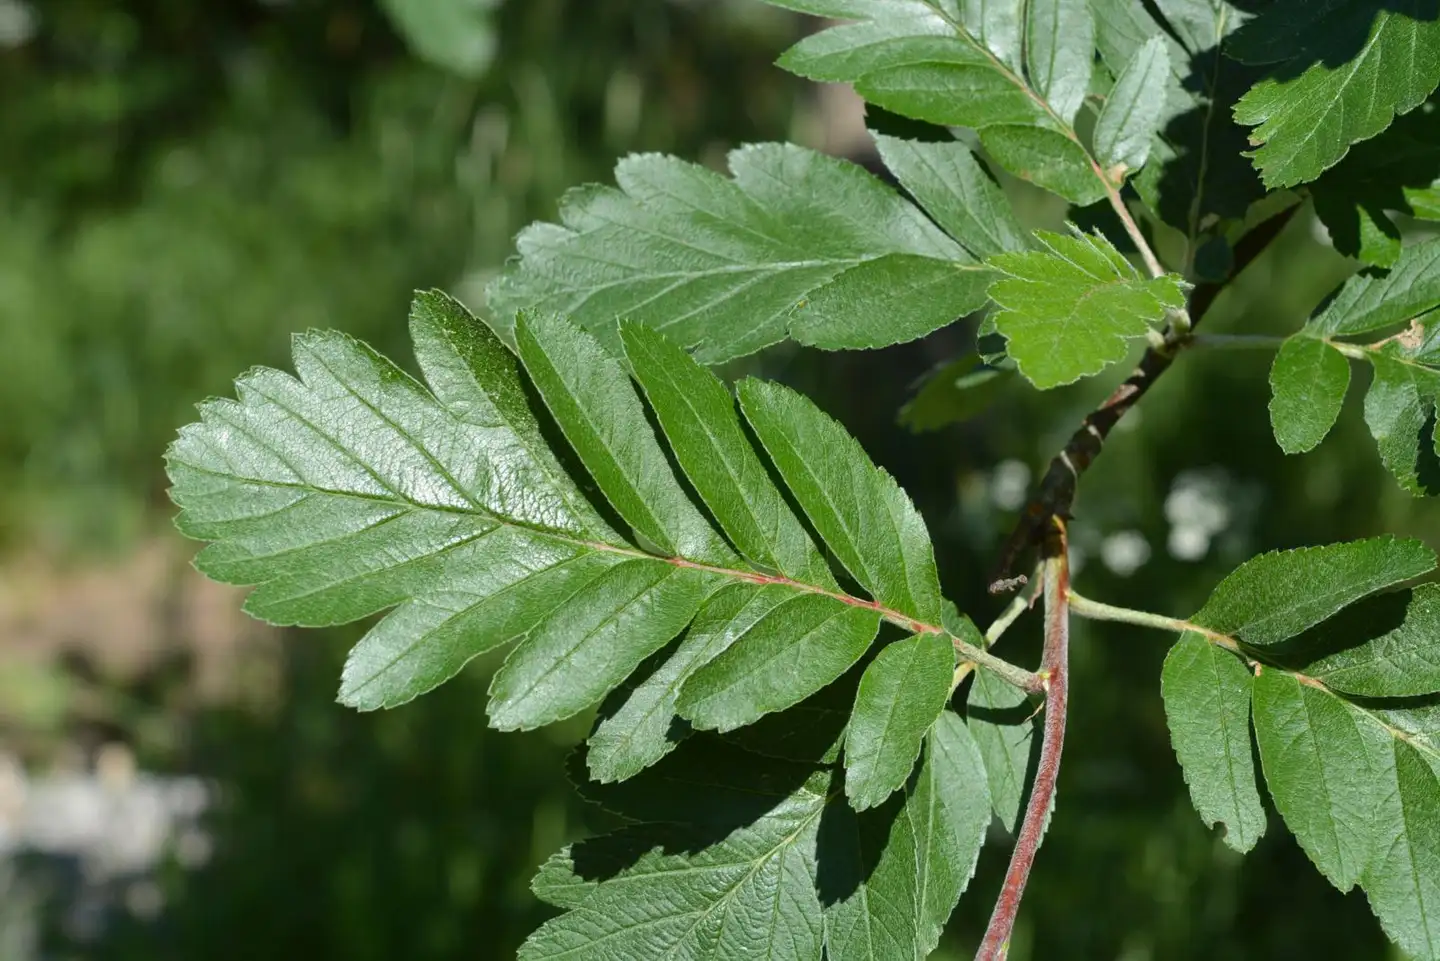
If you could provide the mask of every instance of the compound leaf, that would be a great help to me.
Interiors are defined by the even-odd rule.
[[[1225,844],[1242,853],[1251,850],[1264,832],[1267,823],[1257,787],[1250,733],[1252,674],[1238,657],[1213,645],[1198,633],[1185,632],[1167,656],[1162,673],[1164,705],[1172,740],[1195,806],[1206,826],[1223,823]]]
[[[680,691],[687,678],[724,651],[777,606],[795,595],[786,586],[734,583],[721,588],[706,603],[687,630],[679,647],[610,709],[601,711],[602,717],[588,741],[586,759],[591,779],[604,783],[630,778],[669,753],[683,735],[676,708]]]
[[[1384,536],[1365,540],[1262,554],[1244,563],[1221,582],[1192,622],[1258,646],[1268,646],[1292,638],[1356,601],[1385,588],[1424,575],[1435,568],[1435,553],[1417,540]]]
[[[1107,183],[1071,126],[1086,93],[1094,58],[1094,26],[1086,4],[1069,0],[1037,0],[1027,6],[1018,0],[991,0],[965,5],[908,0],[889,3],[844,5],[841,19],[856,20],[809,35],[785,53],[778,63],[792,72],[817,81],[851,83],[865,100],[908,118],[975,129],[987,154],[1008,171],[1083,206],[1104,197]],[[780,6],[814,12],[810,4],[771,0]]]
[[[733,555],[689,499],[670,469],[663,450],[648,425],[638,396],[616,360],[604,353],[594,339],[558,315],[521,315],[515,330],[519,355],[528,373],[565,435],[600,488],[646,548],[658,554],[682,556],[719,564],[727,563]]]
[[[1225,221],[1242,219],[1250,204],[1265,193],[1258,177],[1242,151],[1247,147],[1246,130],[1232,120],[1232,107],[1260,73],[1222,56],[1223,45],[1248,15],[1224,0],[1167,0],[1155,4],[1169,29],[1157,22],[1145,5],[1127,0],[1090,0],[1097,21],[1097,44],[1103,62],[1118,77],[1148,42],[1163,44],[1170,71],[1156,85],[1164,87],[1164,102],[1146,164],[1132,183],[1151,211],[1186,235],[1188,263],[1205,244],[1225,237]]]
[[[655,330],[628,323],[621,328],[625,352],[680,465],[706,505],[744,557],[759,567],[811,583],[835,586],[823,558],[773,482],[750,441],[744,435],[733,397],[718,378]]]
[[[798,703],[811,693],[837,679],[866,652],[879,627],[879,614],[820,594],[801,594],[786,600],[749,627],[730,647],[700,668],[683,684],[678,704],[679,714],[698,728],[727,731],[752,723],[763,715]]]
[[[1268,187],[1279,188],[1313,180],[1344,157],[1352,144],[1374,136],[1390,125],[1395,116],[1416,108],[1440,83],[1440,20],[1423,0],[1387,3],[1370,0],[1285,0],[1270,7],[1236,34],[1226,52],[1244,61],[1276,64],[1273,74],[1253,87],[1234,107],[1237,121],[1256,128],[1251,134],[1254,162]]]
[[[846,793],[851,804],[858,812],[877,806],[903,785],[914,765],[925,736],[947,703],[955,665],[954,647],[945,635],[921,633],[886,646],[864,672],[857,692],[854,709],[845,741]]]
[[[1001,368],[986,365],[977,353],[970,352],[945,364],[928,374],[913,398],[901,409],[898,420],[900,424],[915,433],[937,430],[950,424],[965,421],[984,411],[1014,378],[1016,372],[1013,366]]]
[[[755,352],[788,336],[827,349],[878,346],[916,338],[983,306],[989,275],[968,253],[900,195],[854,164],[791,145],[767,144],[740,148],[729,155],[733,179],[671,157],[649,154],[626,157],[615,168],[618,189],[594,186],[570,193],[561,204],[561,225],[535,224],[517,238],[519,256],[489,288],[489,306],[505,339],[518,311],[559,312],[594,334],[611,353],[620,353],[619,317],[657,329],[708,364]],[[868,299],[881,286],[924,290],[893,317],[875,309]]]
[[[523,369],[571,450],[552,449],[530,406],[515,355],[457,302],[434,293],[418,295],[412,317],[417,356],[430,390],[363,345],[335,332],[310,334],[296,340],[297,378],[265,369],[239,381],[240,401],[210,401],[170,449],[169,466],[182,531],[213,542],[197,563],[216,579],[258,585],[247,604],[259,617],[306,626],[343,623],[393,608],[355,647],[345,668],[340,699],[366,709],[402,703],[450,678],[477,654],[519,641],[493,679],[489,715],[496,728],[531,728],[571,716],[609,697],[592,739],[589,763],[599,781],[629,778],[668,753],[687,732],[682,720],[726,730],[798,703],[837,679],[866,652],[883,616],[948,650],[932,549],[923,522],[898,486],[874,466],[844,430],[797,395],[756,383],[748,386],[746,411],[817,530],[875,599],[844,594],[742,427],[734,400],[714,376],[651,328],[626,326],[622,344],[674,454],[699,497],[680,483],[626,371],[590,334],[559,316],[522,314],[513,331]],[[626,527],[619,534],[580,491],[591,480]],[[565,465],[577,459],[589,474],[573,481]]]
[[[1006,276],[992,285],[991,296],[1002,310],[994,316],[995,327],[1008,339],[1007,351],[1027,379],[1042,389],[1059,386],[1096,373],[1126,356],[1129,339],[1143,336],[1164,319],[1167,311],[1185,305],[1180,280],[1172,275],[1146,280],[1102,235],[1063,235],[1039,230],[1035,234],[1046,250],[995,255],[988,262]]]
[[[1297,335],[1286,340],[1278,351],[1270,373],[1272,398],[1269,406],[1273,430],[1280,447],[1288,454],[1301,453],[1312,449],[1322,441],[1339,416],[1350,379],[1349,361],[1321,339]]]

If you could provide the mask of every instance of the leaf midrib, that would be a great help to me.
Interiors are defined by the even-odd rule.
[[[914,633],[945,633],[941,626],[927,623],[881,603],[786,577],[750,570],[740,570],[695,561],[679,556],[668,557],[647,553],[635,548],[587,539],[524,523],[477,507],[469,510],[449,505],[427,504],[413,501],[392,490],[393,498],[362,492],[329,489],[306,483],[240,476],[183,461],[179,461],[189,470],[226,481],[278,488],[421,510],[428,510],[465,516],[482,516],[540,538],[629,558],[644,559],[728,577],[738,581],[764,585],[778,585],[803,593],[823,595],[849,606],[873,611],[886,620]]]

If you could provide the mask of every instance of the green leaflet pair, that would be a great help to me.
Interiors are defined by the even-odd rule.
[[[337,333],[311,333],[295,339],[297,379],[273,370],[255,370],[238,382],[239,401],[209,401],[173,447],[168,460],[183,531],[214,542],[196,561],[208,575],[229,582],[258,584],[246,610],[271,622],[312,626],[342,623],[394,607],[353,650],[342,678],[341,701],[365,709],[401,704],[447,679],[478,654],[519,640],[493,681],[489,715],[501,729],[532,728],[566,718],[596,704],[678,636],[672,655],[597,728],[589,756],[592,775],[603,781],[631,776],[672,749],[677,718],[700,729],[728,731],[795,704],[839,677],[868,650],[883,619],[913,634],[875,661],[860,688],[860,718],[901,705],[907,723],[852,735],[850,795],[862,808],[879,803],[901,785],[949,692],[955,659],[942,611],[932,549],[922,520],[893,480],[870,463],[852,437],[804,398],[776,385],[747,380],[738,389],[744,424],[731,394],[714,376],[652,329],[624,327],[625,354],[698,501],[681,485],[623,368],[587,334],[557,316],[523,316],[515,332],[519,359],[570,448],[548,436],[530,406],[515,357],[459,304],[441,294],[421,294],[412,313],[412,332],[429,390],[363,345]],[[831,555],[870,597],[845,594],[746,431],[753,433]],[[926,696],[900,698],[899,677],[919,686]]]

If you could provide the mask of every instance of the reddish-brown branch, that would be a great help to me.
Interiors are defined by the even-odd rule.
[[[1046,607],[1045,640],[1041,675],[1046,679],[1045,714],[1040,755],[1036,774],[1005,880],[975,961],[1001,961],[1005,958],[1021,900],[1054,804],[1068,709],[1068,655],[1069,581],[1068,558],[1063,521],[1056,519],[1051,523],[1045,546],[1043,593]]]
[[[1026,583],[1025,576],[1011,576],[1016,562],[1025,551],[1039,544],[1050,528],[1052,519],[1070,519],[1080,477],[1095,459],[1112,429],[1170,366],[1178,352],[1229,281],[1199,284],[1190,296],[1188,329],[1167,328],[1162,344],[1147,350],[1135,372],[1095,410],[1088,415],[1062,451],[1052,459],[1036,490],[1021,514],[1020,519],[1003,545],[997,568],[989,586],[991,593],[1003,593]],[[1298,208],[1292,206],[1267,220],[1244,237],[1234,250],[1234,268],[1229,279],[1238,276],[1276,237]]]

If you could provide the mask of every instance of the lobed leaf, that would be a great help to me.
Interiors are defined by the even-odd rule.
[[[1192,622],[1239,639],[1250,645],[1267,646],[1292,638],[1368,595],[1430,572],[1436,565],[1435,553],[1419,541],[1385,536],[1360,541],[1268,553],[1249,560],[1221,581]]]
[[[587,761],[600,782],[630,778],[667,755],[692,726],[729,730],[800,703],[840,677],[865,654],[884,618],[925,637],[918,645],[951,657],[930,541],[914,505],[840,426],[793,392],[752,381],[743,388],[746,417],[830,551],[872,595],[844,594],[743,427],[735,401],[718,379],[655,330],[632,323],[619,332],[623,348],[670,448],[666,453],[629,376],[592,335],[558,316],[521,314],[513,331],[521,365],[570,449],[552,448],[530,407],[515,356],[457,302],[434,293],[418,295],[412,317],[417,356],[430,390],[343,334],[311,334],[296,340],[297,379],[275,371],[257,370],[239,381],[240,401],[211,401],[170,450],[169,467],[183,532],[215,542],[200,553],[201,570],[228,582],[258,584],[247,605],[257,615],[296,624],[341,624],[393,608],[350,652],[340,699],[366,709],[402,703],[448,679],[478,654],[518,641],[494,677],[488,713],[494,727],[536,728],[604,702]],[[872,792],[913,760],[923,728],[895,741],[883,735]],[[592,483],[614,525],[581,492]],[[672,453],[691,489],[671,469]]]
[[[1227,52],[1243,61],[1276,64],[1272,74],[1253,88],[1235,106],[1235,118],[1253,130],[1254,160],[1268,187],[1279,188],[1313,180],[1344,157],[1352,144],[1374,136],[1390,125],[1395,116],[1416,108],[1440,83],[1440,23],[1422,2],[1380,3],[1375,0],[1280,0],[1236,34]]]
[[[1039,230],[1035,233],[1045,251],[996,255],[988,262],[1006,276],[991,288],[991,296],[1001,309],[994,317],[995,328],[1007,338],[1007,351],[1027,379],[1042,389],[1059,386],[1096,373],[1126,356],[1129,339],[1143,336],[1164,319],[1168,310],[1183,308],[1184,300],[1180,279],[1171,275],[1147,280],[1100,234],[1067,236]]]
[[[1266,819],[1258,791],[1250,735],[1251,693],[1254,677],[1238,657],[1213,645],[1201,635],[1186,632],[1167,655],[1162,672],[1162,694],[1171,737],[1195,807],[1206,825],[1224,824],[1224,843],[1241,853],[1250,851],[1265,831]]]
[[[880,346],[919,337],[983,306],[990,276],[969,253],[895,192],[854,164],[791,145],[746,146],[729,154],[732,179],[678,159],[651,154],[626,157],[616,167],[617,188],[591,187],[572,192],[561,202],[561,225],[539,224],[526,229],[517,240],[519,256],[488,289],[488,303],[503,339],[511,340],[513,319],[520,311],[559,312],[596,336],[611,353],[621,353],[618,317],[654,328],[710,364],[755,352],[787,337],[828,349]],[[895,299],[893,314],[877,311],[868,298],[896,288],[923,295]]]

